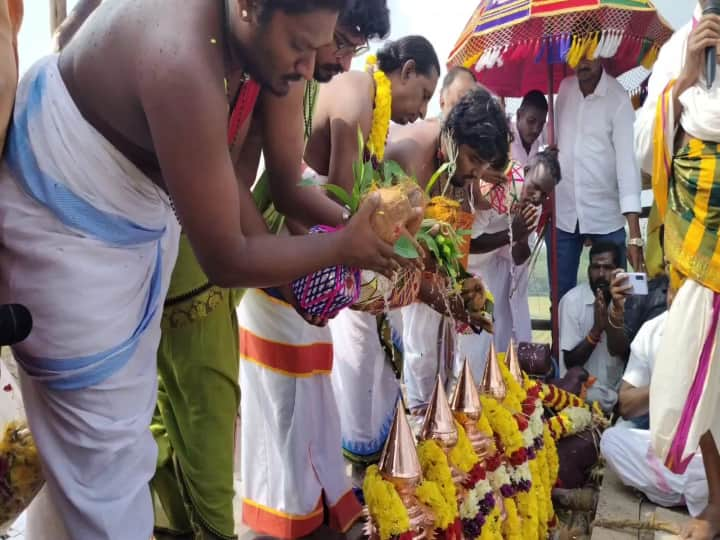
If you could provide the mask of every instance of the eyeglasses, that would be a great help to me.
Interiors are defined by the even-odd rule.
[[[355,45],[346,38],[337,32],[335,32],[334,37],[336,48],[335,55],[339,58],[350,56],[356,57],[363,54],[369,50],[369,44],[365,42],[359,45]]]

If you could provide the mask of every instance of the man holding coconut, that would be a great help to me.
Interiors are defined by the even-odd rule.
[[[286,289],[282,290],[248,291],[238,311],[241,337],[241,393],[243,457],[242,472],[245,487],[243,516],[253,529],[285,537],[297,537],[315,530],[322,521],[322,512],[318,513],[321,494],[330,510],[330,526],[343,531],[359,515],[360,507],[350,490],[345,476],[341,448],[340,422],[330,377],[333,361],[330,330],[312,325],[293,308],[298,299]],[[433,90],[439,71],[439,63],[431,45],[422,38],[413,38],[399,51],[407,57],[395,59],[396,65],[388,75],[397,81],[398,105],[403,104],[403,115],[421,116]],[[357,126],[373,123],[373,76],[362,73],[347,76],[361,75],[368,94],[355,114],[363,117],[362,121],[336,117],[326,100],[325,86],[321,87],[308,148],[322,140],[335,139],[342,133],[350,135],[348,159],[344,182],[352,183],[352,162],[357,156]],[[318,205],[296,205],[279,208],[287,213],[287,222],[293,233],[300,233],[318,223]],[[348,217],[347,210],[331,216],[326,210],[320,223],[334,227],[342,226]],[[408,219],[419,223],[419,211],[412,211]],[[271,184],[272,197],[280,201],[279,191]],[[319,170],[323,155],[313,161]],[[327,164],[331,154],[326,150],[323,154]],[[353,102],[344,95],[343,105]],[[360,86],[354,83],[353,96]],[[257,455],[269,457],[258,461]],[[309,192],[315,188],[303,187]]]

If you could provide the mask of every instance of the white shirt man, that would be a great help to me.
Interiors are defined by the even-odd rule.
[[[609,320],[607,307],[610,303],[610,283],[613,273],[618,269],[619,249],[613,242],[595,242],[590,251],[590,262],[588,270],[588,282],[579,284],[568,292],[562,299],[559,306],[560,340],[560,373],[563,377],[569,367],[583,367],[588,373],[597,379],[588,391],[588,401],[597,401],[604,411],[609,412],[614,408],[624,368],[623,358],[611,354],[608,347],[607,325]]]
[[[620,249],[620,266],[625,267],[626,257],[626,235],[624,227],[626,220],[630,228],[631,246],[628,255],[634,268],[639,268],[642,260],[641,237],[639,223],[641,179],[633,148],[633,123],[635,115],[628,94],[616,80],[605,72],[598,61],[582,60],[578,66],[576,76],[569,77],[561,83],[557,100],[557,131],[563,180],[556,189],[557,208],[559,292],[560,297],[577,284],[577,270],[585,240],[613,241]]]
[[[601,441],[601,451],[607,462],[625,484],[641,491],[656,504],[669,507],[686,504],[691,515],[696,516],[706,507],[708,496],[708,487],[701,455],[697,453],[683,475],[672,474],[652,452],[649,429],[633,429],[628,421],[604,431]],[[635,414],[646,412],[649,404],[649,389],[656,355],[660,347],[668,316],[667,311],[643,325],[631,345],[630,358],[623,377],[623,385],[620,392],[620,408],[623,414],[630,415],[630,406],[628,392],[645,392],[644,403],[637,403]]]

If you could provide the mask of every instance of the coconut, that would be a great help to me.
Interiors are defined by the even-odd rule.
[[[371,193],[379,193],[380,203],[371,220],[372,227],[379,237],[389,243],[395,243],[406,228],[413,237],[418,231],[422,220],[422,215],[416,216],[414,210],[418,207],[424,209],[425,201],[424,194],[417,184],[409,180],[405,180],[393,186],[374,189]]]

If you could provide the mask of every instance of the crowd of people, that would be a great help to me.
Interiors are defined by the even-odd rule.
[[[27,539],[132,540],[149,538],[236,539],[234,457],[239,440],[242,520],[253,532],[283,539],[345,532],[362,517],[362,482],[366,466],[378,462],[401,400],[418,431],[439,379],[451,391],[466,364],[477,382],[484,378],[488,356],[533,340],[527,289],[539,244],[557,229],[559,352],[555,374],[561,385],[582,372],[582,394],[617,422],[602,435],[601,454],[623,481],[664,506],[686,505],[694,517],[684,537],[705,540],[720,534],[720,460],[716,417],[719,296],[717,157],[720,82],[707,87],[702,68],[705,48],[720,44],[720,15],[703,15],[700,0],[693,20],[664,46],[650,78],[647,100],[636,116],[628,94],[597,59],[583,59],[561,86],[555,102],[557,142],[546,140],[549,104],[540,88],[527,93],[514,114],[466,67],[452,67],[444,77],[433,43],[417,35],[386,41],[392,22],[385,0],[234,0],[199,2],[81,0],[54,36],[57,51],[34,64],[17,84],[18,2],[4,3],[0,18],[0,78],[12,82],[0,104],[0,121],[8,125],[0,174],[0,301],[25,304],[34,318],[30,337],[13,347],[28,422],[40,455],[46,484],[29,509]],[[395,229],[409,238],[425,217],[425,195],[451,204],[455,229],[469,232],[458,244],[464,272],[453,295],[429,253],[408,257],[376,230],[383,203],[378,193],[356,197],[365,163],[379,171],[400,170],[420,191]],[[329,275],[363,284],[351,307],[327,317],[306,301]],[[641,171],[652,176],[655,201],[645,237],[641,232]],[[386,40],[361,72],[350,70],[352,59],[367,52],[369,40]],[[635,295],[627,274],[628,265],[648,276],[648,295]],[[577,282],[581,253],[589,247],[588,279]],[[440,117],[428,117],[429,102],[439,94]],[[554,193],[557,219],[548,221],[547,203]]]

